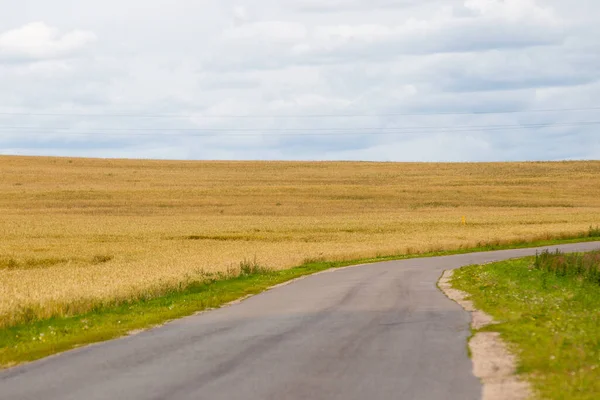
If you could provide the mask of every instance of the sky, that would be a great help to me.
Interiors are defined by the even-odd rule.
[[[492,161],[600,159],[600,3],[596,0],[309,0],[0,0],[0,131],[0,154],[169,159],[431,161]]]

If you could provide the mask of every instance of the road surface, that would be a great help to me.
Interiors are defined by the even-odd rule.
[[[535,248],[386,262],[349,268],[313,275],[248,299],[238,304],[176,321],[136,335],[78,349],[40,361],[0,372],[0,399],[29,399],[59,400],[80,399],[208,399],[212,400],[295,399],[418,399],[473,400],[481,398],[481,384],[472,374],[466,343],[469,332],[470,315],[436,289],[436,282],[444,270],[475,263],[481,263],[534,254]],[[556,247],[569,251],[582,251],[600,248],[600,243],[584,243]]]

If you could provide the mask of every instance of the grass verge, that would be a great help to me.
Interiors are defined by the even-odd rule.
[[[313,260],[291,269],[276,271],[268,270],[246,264],[242,265],[240,276],[233,277],[215,276],[157,298],[102,307],[85,314],[68,317],[56,317],[0,329],[0,367],[5,368],[24,362],[31,361],[87,344],[111,339],[126,335],[130,332],[155,326],[170,320],[190,315],[196,312],[219,307],[231,301],[262,292],[272,286],[300,277],[329,269],[361,264],[421,257],[427,257],[516,248],[521,248],[600,240],[600,237],[580,237],[580,238],[506,244],[491,244],[473,248],[417,254],[385,256],[374,258],[349,261],[335,261]]]
[[[453,287],[468,293],[476,308],[483,310],[502,323],[485,327],[481,330],[499,332],[519,358],[518,374],[523,374],[532,384],[539,397],[546,399],[569,399],[588,400],[600,398],[600,282],[590,278],[589,268],[593,260],[598,260],[597,253],[583,255],[545,254],[541,256],[506,261],[485,265],[473,265],[456,270],[452,281]],[[593,268],[600,268],[599,262]]]

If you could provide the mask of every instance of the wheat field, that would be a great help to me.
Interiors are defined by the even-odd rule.
[[[81,313],[103,304],[155,296],[202,278],[208,273],[233,270],[245,259],[276,270],[300,264],[307,259],[337,260],[470,247],[480,244],[551,238],[576,234],[600,223],[600,162],[427,164],[421,163],[263,162],[205,162],[110,160],[0,156],[0,328],[49,316]],[[460,223],[464,215],[468,224]]]

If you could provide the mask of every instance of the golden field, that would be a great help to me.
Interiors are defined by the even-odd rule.
[[[156,295],[202,277],[207,273],[231,270],[247,259],[277,269],[301,264],[306,259],[354,259],[374,256],[472,247],[478,244],[552,238],[587,231],[590,225],[600,224],[600,162],[453,164],[397,163],[201,162],[110,160],[23,157],[0,157],[0,327],[38,318],[84,312],[99,304]],[[461,224],[462,215],[467,217],[467,226]]]

